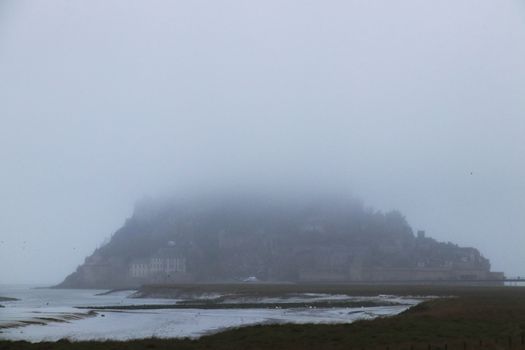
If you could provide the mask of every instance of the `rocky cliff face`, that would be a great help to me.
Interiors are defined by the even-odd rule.
[[[194,281],[198,282],[243,280],[252,277],[259,280],[282,281],[339,281],[402,280],[416,276],[420,279],[484,279],[490,276],[490,263],[475,248],[462,248],[450,243],[440,243],[420,233],[416,236],[402,215],[396,211],[384,213],[365,207],[355,199],[327,197],[282,199],[278,200],[249,197],[145,200],[138,203],[133,214],[113,236],[109,243],[94,251],[76,271],[66,278],[60,286],[83,288],[109,288],[136,285],[152,282]]]

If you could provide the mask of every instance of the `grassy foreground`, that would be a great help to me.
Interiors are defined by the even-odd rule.
[[[458,296],[427,301],[397,316],[357,322],[350,324],[326,325],[261,325],[229,330],[195,340],[184,339],[178,340],[150,339],[122,342],[113,341],[99,342],[75,342],[61,341],[54,343],[0,342],[0,349],[169,349],[186,349],[190,350],[211,349],[229,350],[244,349],[298,349],[380,349],[384,350],[407,349],[421,350],[434,349],[525,349],[523,337],[525,330],[525,288],[483,287],[442,287],[436,291],[427,290],[428,294]],[[420,294],[416,287],[413,294]]]

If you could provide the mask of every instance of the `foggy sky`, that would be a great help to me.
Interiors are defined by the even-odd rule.
[[[57,283],[130,217],[134,202],[141,196],[222,189],[283,193],[287,191],[350,191],[378,210],[400,209],[414,229],[425,229],[435,239],[476,247],[491,260],[494,269],[513,275],[525,275],[525,3],[520,0],[439,0],[316,1],[296,0],[147,1],[67,0],[45,1],[0,0],[0,283],[26,282]]]

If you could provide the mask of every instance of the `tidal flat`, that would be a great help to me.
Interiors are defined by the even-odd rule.
[[[0,319],[0,339],[16,341],[40,342],[67,339],[73,341],[116,340],[120,341],[149,338],[197,338],[229,329],[258,324],[350,323],[358,320],[397,314],[421,302],[421,298],[401,297],[389,295],[355,296],[342,293],[322,293],[320,289],[309,293],[310,287],[282,290],[280,285],[253,285],[248,288],[240,284],[226,287],[222,285],[192,286],[198,290],[189,291],[186,286],[181,286],[176,297],[159,297],[140,295],[141,291],[125,290],[113,291],[54,289],[31,289],[11,290],[11,295],[20,295],[20,300],[7,303]]]
[[[306,286],[285,287],[277,286],[298,292],[307,288],[317,293],[329,290],[334,294],[349,295],[356,293],[362,296],[392,295],[397,290],[396,297],[409,297],[428,295],[436,296],[410,307],[393,316],[388,313],[374,317],[356,319],[351,322],[305,322],[301,324],[293,324],[285,321],[271,323],[261,322],[229,327],[196,337],[169,339],[158,337],[120,341],[111,340],[97,341],[85,341],[63,340],[52,342],[0,341],[0,349],[150,349],[154,348],[189,349],[363,349],[428,349],[429,345],[433,349],[465,349],[508,349],[510,344],[517,349],[521,349],[525,330],[525,288],[515,287],[399,286],[370,286],[367,294],[365,286],[317,286],[313,289]],[[227,288],[258,288],[253,286],[231,286]],[[92,318],[93,323],[102,319]],[[263,286],[262,290],[268,290],[269,286]],[[185,312],[189,310],[176,310],[176,312]]]

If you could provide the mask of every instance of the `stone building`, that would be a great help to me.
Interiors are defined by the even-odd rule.
[[[133,280],[144,283],[147,282],[163,282],[186,281],[190,279],[190,275],[187,268],[187,261],[186,254],[183,248],[177,246],[171,241],[167,247],[159,249],[155,254],[148,258],[138,259],[132,261],[129,265],[129,275]]]

